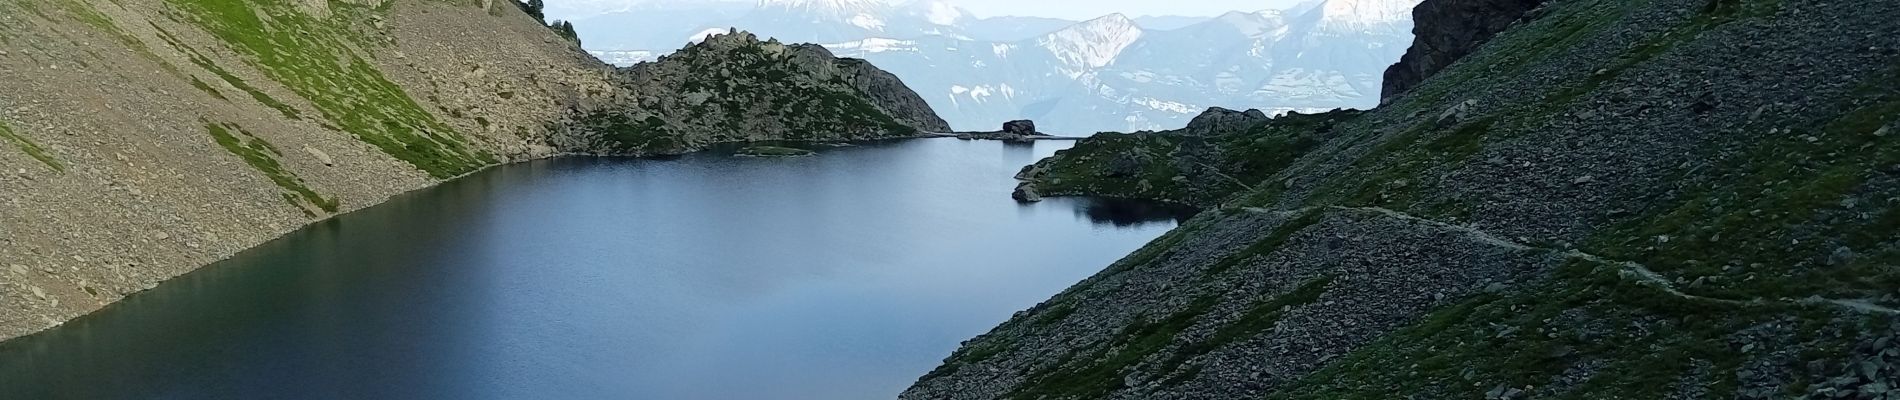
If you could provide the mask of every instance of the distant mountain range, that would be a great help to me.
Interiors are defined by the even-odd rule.
[[[980,18],[940,0],[922,0],[896,5],[880,0],[763,0],[756,3],[660,1],[576,20],[588,48],[607,62],[624,65],[649,60],[701,37],[736,27],[791,42],[819,42],[841,56],[863,58],[900,76],[958,130],[991,129],[1009,119],[1032,118],[1048,131],[1067,134],[1178,128],[1208,107],[1257,108],[1274,113],[1376,106],[1382,71],[1402,54],[1411,39],[1410,9],[1421,0],[1319,0],[1286,9],[1229,13],[1216,17],[1130,17],[1116,14],[1085,21],[1020,17]]]

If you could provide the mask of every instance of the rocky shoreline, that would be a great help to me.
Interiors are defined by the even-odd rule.
[[[818,46],[778,44],[737,30],[689,47],[663,61],[621,70],[604,64],[508,2],[457,3],[368,0],[244,3],[255,13],[227,13],[211,4],[162,0],[132,0],[107,3],[68,2],[29,14],[0,3],[0,36],[49,44],[0,52],[0,92],[0,175],[0,340],[45,330],[315,222],[498,165],[566,155],[650,156],[687,153],[723,143],[777,140],[820,142],[924,137],[946,128],[900,81],[863,61],[835,58]],[[266,25],[298,30],[296,37],[257,31]]]

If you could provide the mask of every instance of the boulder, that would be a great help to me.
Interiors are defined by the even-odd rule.
[[[334,158],[322,151],[313,147],[305,145],[303,149],[322,164],[326,166],[335,166],[336,162]]]
[[[1007,122],[1003,125],[1002,132],[1008,134],[1027,136],[1035,135],[1039,134],[1034,122],[1030,120],[1016,120]]]

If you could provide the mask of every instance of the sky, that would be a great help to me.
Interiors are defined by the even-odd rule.
[[[952,3],[985,17],[1007,15],[1052,17],[1072,19],[1085,19],[1117,12],[1132,16],[1159,15],[1212,16],[1235,10],[1252,11],[1280,8],[1292,5],[1298,1],[1260,0],[951,0]]]
[[[981,17],[1007,16],[1032,16],[1062,18],[1076,20],[1088,19],[1112,13],[1121,13],[1131,16],[1158,15],[1211,16],[1234,10],[1249,11],[1284,8],[1296,4],[1300,0],[948,0],[952,3],[964,8]],[[621,8],[628,5],[653,0],[546,0],[551,17],[572,17]],[[676,1],[752,1],[748,0],[671,0]],[[907,0],[890,0],[896,4]]]

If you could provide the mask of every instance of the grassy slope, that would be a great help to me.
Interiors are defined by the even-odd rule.
[[[1578,261],[1560,269],[1552,279],[1522,291],[1480,296],[1432,313],[1419,323],[1366,347],[1272,396],[1286,399],[1389,398],[1392,393],[1432,394],[1441,397],[1484,397],[1501,388],[1551,398],[1662,398],[1705,389],[1692,397],[1789,396],[1820,389],[1810,384],[1852,373],[1853,343],[1893,333],[1892,317],[1839,318],[1838,310],[1776,303],[1737,305],[1683,299],[1621,277],[1617,267]],[[1643,263],[1674,277],[1720,276],[1723,264],[1693,261],[1739,257],[1769,268],[1744,279],[1717,279],[1684,291],[1717,299],[1798,298],[1817,295],[1854,299],[1900,286],[1892,247],[1876,243],[1898,228],[1895,217],[1881,217],[1870,224],[1821,219],[1814,216],[1896,159],[1895,146],[1869,134],[1898,115],[1894,78],[1869,81],[1845,110],[1814,129],[1830,139],[1816,142],[1795,138],[1756,144],[1750,154],[1704,174],[1719,177],[1653,215],[1640,215],[1595,235],[1585,250]],[[1528,103],[1453,128],[1413,127],[1361,159],[1355,175],[1372,179],[1338,180],[1308,203],[1390,207],[1442,218],[1458,217],[1460,207],[1410,202],[1418,193],[1379,186],[1415,176],[1418,168],[1463,162],[1481,147],[1494,124],[1535,124],[1633,67],[1653,59],[1688,39],[1726,23],[1772,14],[1777,1],[1723,1],[1683,25],[1646,39],[1589,79]],[[1430,81],[1397,107],[1430,110],[1446,103],[1448,90],[1480,76],[1475,71],[1517,70],[1594,32],[1617,24],[1624,12],[1642,2],[1570,1],[1531,27],[1500,37],[1491,50]],[[1823,251],[1823,241],[1790,244],[1783,228],[1797,224],[1823,227],[1822,237],[1843,237],[1875,254],[1845,267],[1822,270],[1790,268]],[[1744,331],[1791,325],[1795,334],[1775,348],[1744,343]],[[1745,387],[1752,382],[1789,382],[1785,393],[1762,393]],[[1751,375],[1750,362],[1773,362],[1775,376]],[[1657,246],[1630,238],[1684,237]],[[1272,204],[1274,193],[1257,193],[1255,204]],[[1683,381],[1705,385],[1686,390]],[[1798,347],[1798,354],[1773,354]],[[1778,210],[1765,216],[1754,210]]]
[[[354,136],[438,178],[453,177],[496,162],[493,156],[471,145],[464,136],[436,119],[398,86],[385,78],[362,52],[381,45],[346,24],[357,16],[386,11],[333,2],[329,5],[338,15],[324,20],[307,15],[285,0],[168,0],[190,20],[246,57],[246,62],[311,104],[329,127]],[[293,119],[304,118],[296,108],[268,96],[174,38],[167,41],[193,57],[193,62],[226,80],[255,99]]]

